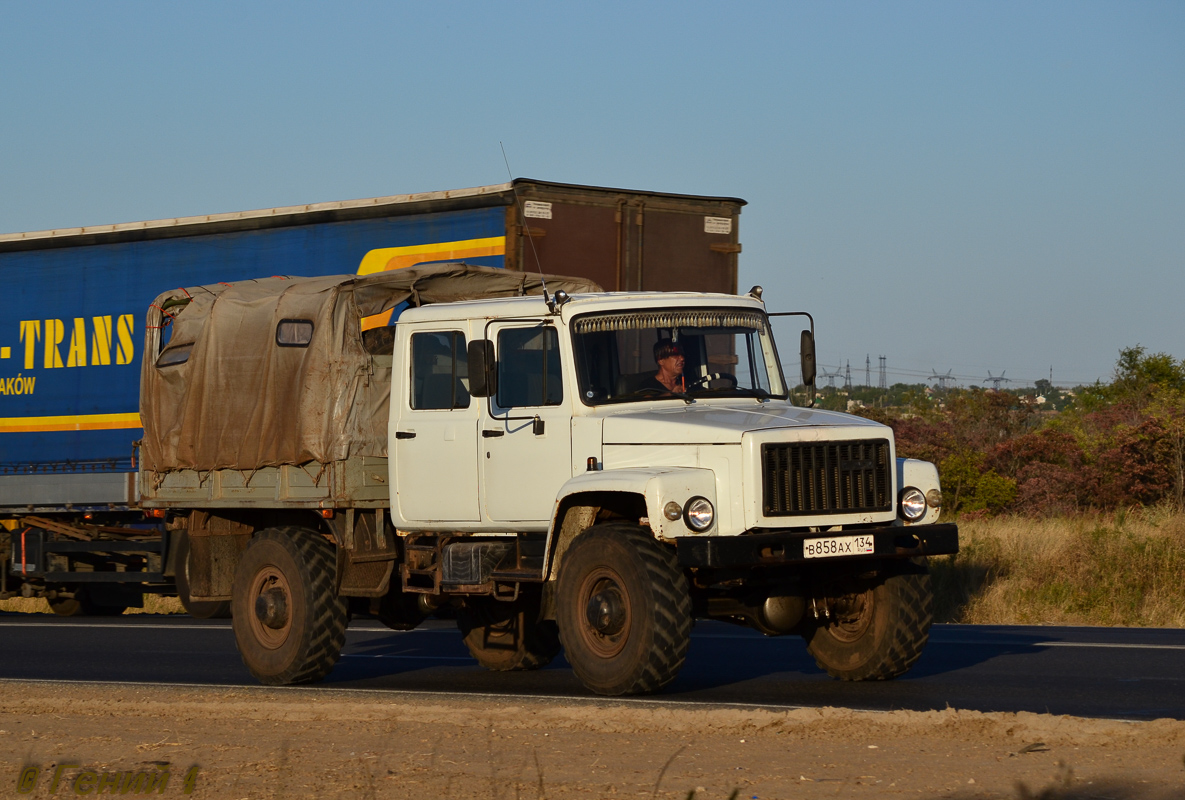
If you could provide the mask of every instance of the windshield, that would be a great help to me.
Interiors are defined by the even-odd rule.
[[[640,401],[676,397],[686,400],[703,397],[787,397],[766,315],[745,309],[672,309],[587,315],[573,320],[572,329],[582,401],[587,405]]]

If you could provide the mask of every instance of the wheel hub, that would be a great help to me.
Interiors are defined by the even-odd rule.
[[[589,598],[586,612],[589,625],[598,633],[603,636],[613,636],[621,632],[625,626],[627,616],[625,603],[619,587],[609,582]]]
[[[864,591],[848,593],[834,599],[831,604],[831,622],[828,629],[832,636],[840,641],[855,642],[863,636],[869,628],[872,620],[874,607],[873,594],[871,588]]]
[[[583,624],[577,626],[582,640],[601,658],[612,658],[622,651],[628,638],[632,619],[631,600],[618,573],[607,567],[601,567],[588,574],[581,583],[577,608],[583,605],[584,611]]]
[[[284,645],[292,628],[293,609],[291,599],[291,589],[286,577],[278,567],[269,564],[262,567],[252,578],[248,597],[255,598],[249,607],[253,613],[247,615],[251,631],[255,639],[265,648],[276,649]]]
[[[260,622],[269,628],[277,630],[282,628],[287,624],[289,615],[287,598],[285,592],[279,588],[272,587],[262,592],[256,599],[254,611]]]

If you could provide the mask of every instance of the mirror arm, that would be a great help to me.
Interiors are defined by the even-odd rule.
[[[809,393],[809,407],[814,408],[816,398],[815,381],[817,376],[815,365],[815,350],[814,346],[815,330],[813,316],[808,312],[777,312],[767,313],[767,317],[804,316],[808,319],[810,326],[809,331],[803,330],[800,345],[800,357],[803,383]],[[807,366],[808,356],[810,364],[810,381],[807,380]],[[807,344],[809,336],[809,355]]]

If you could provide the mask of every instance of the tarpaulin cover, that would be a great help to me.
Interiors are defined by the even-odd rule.
[[[150,471],[233,469],[248,470],[285,464],[325,463],[360,456],[386,456],[391,360],[370,355],[363,346],[361,319],[388,311],[403,302],[418,305],[472,299],[542,294],[541,275],[450,262],[360,276],[346,275],[300,278],[278,277],[173,290],[159,296],[149,310],[145,354],[142,362],[140,412],[144,428],[142,467]],[[311,321],[313,334],[305,347],[278,344],[278,326],[285,320]],[[601,288],[586,279],[546,276],[548,291],[598,292]],[[165,347],[161,348],[164,314],[173,315]],[[297,332],[308,331],[308,324],[297,323]]]

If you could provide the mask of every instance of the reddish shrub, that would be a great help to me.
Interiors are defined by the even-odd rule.
[[[1093,470],[1073,469],[1061,465],[1038,462],[1033,462],[1022,467],[1017,475],[1017,497],[1014,508],[1021,513],[1036,515],[1053,515],[1080,511],[1092,506],[1092,487],[1096,482]]]
[[[1029,463],[1042,463],[1072,469],[1080,468],[1086,458],[1076,438],[1068,433],[1050,428],[1045,429],[1021,435],[997,445],[988,455],[987,465],[1006,476],[1019,477],[1019,472]]]
[[[892,423],[898,456],[940,463],[955,451],[958,443],[953,424],[948,420],[931,422],[918,417],[898,419]]]

